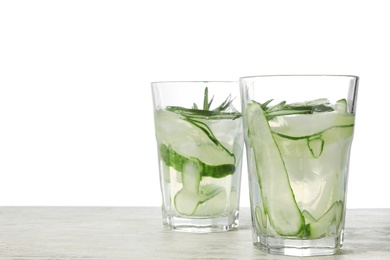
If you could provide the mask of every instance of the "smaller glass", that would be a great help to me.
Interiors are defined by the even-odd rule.
[[[343,244],[349,159],[354,129],[358,82],[358,76],[317,75],[292,75],[290,76],[262,76],[241,78],[240,82],[244,121],[244,129],[247,154],[253,234],[253,244],[267,253],[300,256],[331,255],[341,251]]]
[[[242,121],[238,82],[156,82],[152,83],[152,90],[154,105],[154,116],[158,155],[162,201],[163,225],[172,230],[203,233],[208,232],[227,231],[237,226],[239,222],[239,202],[243,145]]]

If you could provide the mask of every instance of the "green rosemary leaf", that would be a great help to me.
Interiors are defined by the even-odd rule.
[[[261,103],[261,107],[265,112],[268,108],[267,107],[269,103],[270,103],[274,100],[272,99],[271,99],[267,101],[262,104]]]
[[[209,106],[207,105],[209,105],[208,100],[208,87],[206,87],[204,91],[204,99],[203,106],[203,110],[209,110]]]

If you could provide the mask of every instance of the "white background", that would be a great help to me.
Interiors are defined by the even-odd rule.
[[[155,143],[150,82],[166,80],[235,80],[242,76],[261,74],[353,74],[361,77],[357,111],[356,130],[351,156],[348,204],[349,208],[369,208],[390,207],[389,127],[388,112],[389,107],[390,43],[389,37],[390,17],[387,1],[312,1],[202,1],[70,1],[0,1],[0,205],[61,205],[160,206],[161,202]],[[241,202],[242,206],[249,206],[246,165],[244,164]]]

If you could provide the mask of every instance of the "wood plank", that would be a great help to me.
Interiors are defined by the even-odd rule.
[[[228,232],[197,234],[174,232],[163,228],[160,209],[156,207],[0,207],[0,259],[142,259],[194,259],[205,258],[228,259],[286,259],[285,257],[269,255],[255,248],[252,244],[249,208],[241,208],[240,224],[239,228]],[[345,239],[345,244],[343,252],[331,259],[390,259],[390,209],[356,209],[347,211],[347,221]],[[320,257],[313,257],[309,259],[324,259]]]

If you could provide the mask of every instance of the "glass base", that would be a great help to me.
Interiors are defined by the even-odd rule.
[[[318,239],[308,240],[290,239],[276,238],[264,237],[260,237],[256,238],[253,244],[258,248],[263,251],[270,254],[284,255],[295,256],[310,256],[333,255],[338,253],[342,250],[343,242],[342,235],[339,237],[329,237]]]
[[[163,217],[163,225],[170,230],[184,232],[200,233],[221,232],[230,230],[238,226],[239,222],[239,215],[237,211],[232,214],[227,216],[207,217],[193,217],[189,218],[180,216],[173,216],[167,215]]]

